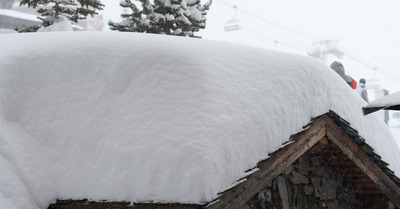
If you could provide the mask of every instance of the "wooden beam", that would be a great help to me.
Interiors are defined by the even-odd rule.
[[[367,115],[374,112],[381,110],[400,110],[400,105],[398,104],[396,105],[383,106],[373,107],[369,107],[367,106],[362,108],[362,111],[364,115]]]
[[[220,197],[207,206],[208,209],[237,209],[252,198],[257,192],[271,184],[273,179],[274,179],[280,174],[290,165],[302,155],[310,149],[322,139],[323,139],[326,134],[325,121],[328,116],[324,116],[314,121],[302,134],[297,135],[291,144],[289,144],[282,149],[274,153],[266,160],[261,162],[258,166],[259,170],[256,172],[246,177],[246,180],[232,188],[222,193]]]
[[[338,148],[342,150],[344,154],[348,156],[369,178],[376,184],[378,188],[390,198],[397,207],[400,207],[400,189],[382,170],[376,163],[371,160],[367,155],[336,123],[333,120],[329,119],[327,121],[326,132],[328,139],[332,141]]]
[[[328,144],[329,143],[327,138],[325,137],[323,137],[309,152],[314,154],[316,153],[320,153]]]
[[[47,209],[200,209],[204,206],[200,205],[189,205],[181,204],[177,203],[173,204],[139,203],[134,204],[129,202],[108,202],[100,201],[100,202],[84,200],[57,200],[56,204],[51,204]]]

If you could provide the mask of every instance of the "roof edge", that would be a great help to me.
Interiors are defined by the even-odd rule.
[[[131,207],[147,209],[165,208],[172,209],[198,209],[202,208],[215,209],[238,208],[253,197],[260,190],[271,185],[273,180],[285,170],[291,164],[321,141],[328,139],[333,143],[359,167],[387,196],[398,207],[400,207],[400,179],[387,167],[388,163],[384,162],[374,151],[350,124],[333,111],[330,111],[312,119],[310,123],[303,127],[302,131],[291,136],[289,141],[283,144],[283,147],[271,154],[269,158],[259,162],[257,165],[258,170],[239,180],[235,183],[236,185],[220,193],[217,198],[203,205],[195,204],[187,204],[173,203],[169,204],[155,203],[110,202],[104,201],[99,202],[84,200],[59,200],[54,204],[50,205],[48,209],[83,208],[106,208],[110,207],[121,208],[127,208]]]

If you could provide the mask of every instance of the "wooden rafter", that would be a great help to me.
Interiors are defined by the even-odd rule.
[[[336,124],[333,120],[330,119],[326,121],[327,125],[327,131],[326,129],[327,136],[331,141],[361,169],[377,186],[380,189],[390,198],[397,207],[400,207],[400,189],[376,163],[370,159],[364,151]]]
[[[136,209],[199,209],[203,208],[203,205],[195,205],[173,204],[161,204],[143,203],[135,204],[128,202],[98,202],[86,200],[58,200],[56,204],[53,204],[48,207],[48,209],[125,209],[129,208]]]
[[[293,143],[276,152],[269,158],[258,165],[259,171],[258,171],[247,177],[245,181],[225,192],[212,204],[207,208],[214,209],[233,209],[238,208],[252,198],[261,189],[270,185],[273,179],[277,177],[286,168],[302,155],[309,150],[317,153],[327,145],[327,139],[331,142],[353,162],[370,180],[364,179],[358,179],[357,181],[372,181],[376,185],[369,185],[378,188],[393,201],[396,206],[400,208],[400,189],[376,163],[368,157],[360,147],[332,120],[329,116],[325,115],[314,121],[304,133],[295,137]],[[312,147],[317,144],[319,146]]]
[[[326,127],[325,118],[328,116],[324,116],[313,122],[313,123],[305,132],[296,136],[293,143],[276,152],[269,158],[258,165],[259,171],[256,172],[248,176],[245,181],[222,194],[215,202],[207,207],[210,209],[233,209],[238,208],[249,200],[259,191],[263,188],[269,186],[276,177],[280,174],[290,165],[322,139],[326,134]]]
[[[393,105],[389,106],[385,106],[373,107],[369,107],[367,106],[362,108],[363,114],[366,115],[373,113],[380,110],[400,110],[400,105]]]

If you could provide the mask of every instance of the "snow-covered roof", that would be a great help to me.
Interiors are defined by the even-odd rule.
[[[17,19],[21,19],[39,23],[42,21],[37,18],[38,16],[39,15],[35,15],[22,12],[6,9],[0,9],[0,15],[5,16],[11,17]]]
[[[2,34],[0,57],[0,169],[0,208],[45,208],[58,198],[105,200],[109,201],[203,203],[213,200],[221,192],[246,175],[246,171],[278,149],[313,118],[332,110],[350,123],[396,174],[400,174],[400,152],[387,126],[374,115],[363,116],[361,108],[365,103],[333,70],[316,60],[308,57],[213,41],[160,35],[106,32],[59,32],[55,33]]]
[[[400,110],[400,92],[397,92],[381,98],[373,101],[364,107],[363,106],[363,110],[365,114],[369,114],[373,112],[377,111],[381,109],[389,109]]]
[[[0,34],[13,33],[17,33],[17,31],[10,29],[6,29],[0,28]]]

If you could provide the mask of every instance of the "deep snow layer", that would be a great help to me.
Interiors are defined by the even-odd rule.
[[[278,148],[314,117],[325,113],[331,109],[349,122],[383,158],[396,173],[400,174],[400,152],[386,125],[373,115],[362,116],[361,107],[367,105],[334,71],[312,58],[205,40],[166,36],[128,33],[72,32],[54,32],[56,33],[3,34],[0,40],[0,158],[0,208],[45,208],[58,198],[109,200],[202,203],[212,200],[222,191],[244,176],[245,172]]]

